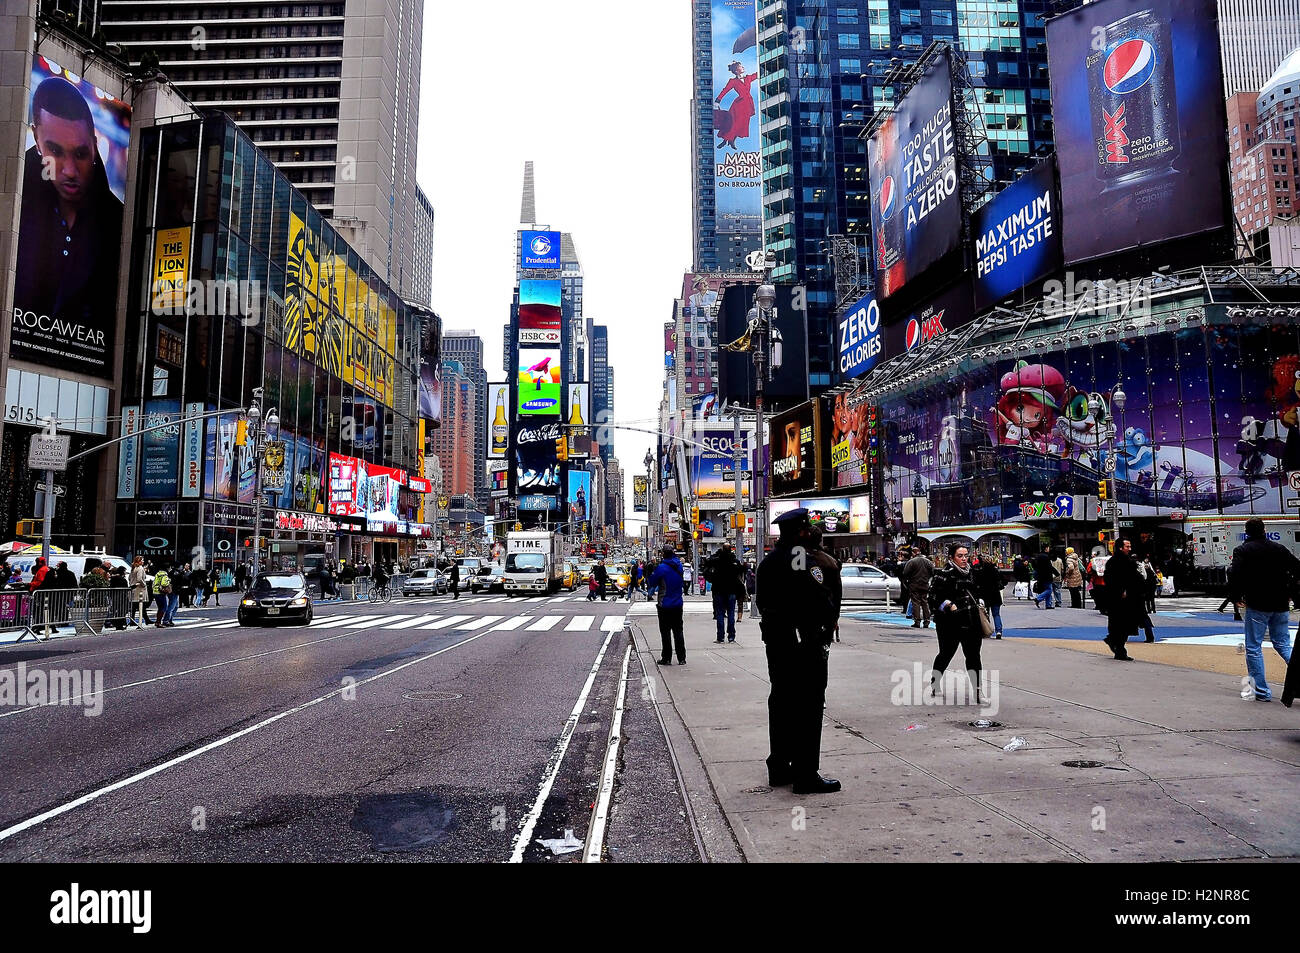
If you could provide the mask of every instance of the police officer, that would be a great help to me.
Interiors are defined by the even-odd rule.
[[[762,618],[760,626],[768,660],[771,689],[769,697],[769,783],[774,787],[792,783],[795,794],[838,792],[842,788],[839,781],[821,777],[818,773],[829,647],[838,616],[840,576],[832,558],[816,549],[807,509],[799,508],[781,515],[774,522],[781,532],[773,551],[760,564],[757,574],[757,599]]]

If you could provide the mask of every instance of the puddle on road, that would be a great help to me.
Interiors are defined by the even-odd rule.
[[[422,849],[442,844],[457,830],[456,813],[435,795],[423,793],[377,795],[364,798],[357,804],[350,827],[369,835],[376,850],[383,852],[396,852]]]

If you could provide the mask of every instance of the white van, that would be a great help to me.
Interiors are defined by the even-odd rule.
[[[62,562],[66,562],[69,569],[79,580],[86,571],[86,561],[91,561],[93,566],[95,559],[109,572],[118,566],[125,567],[129,574],[130,565],[123,558],[100,552],[86,552],[75,554],[62,554],[52,551],[49,561],[50,568],[55,568]],[[40,556],[40,551],[32,553],[24,552],[10,555],[7,560],[11,568],[21,570],[23,583],[31,584],[36,561]]]

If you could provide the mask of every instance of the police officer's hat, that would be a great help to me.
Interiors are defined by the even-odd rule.
[[[809,510],[803,507],[799,507],[781,514],[773,520],[773,524],[780,527],[780,531],[783,535],[796,533],[801,529],[810,527]]]

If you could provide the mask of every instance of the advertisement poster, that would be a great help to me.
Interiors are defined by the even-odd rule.
[[[105,378],[114,376],[109,357],[115,339],[118,274],[122,247],[123,205],[132,109],[58,64],[37,54],[31,68],[31,98],[26,105],[27,129],[13,301],[10,356]],[[54,209],[72,210],[70,226]]]
[[[560,269],[561,233],[557,231],[521,230],[521,254],[520,267],[525,270],[534,269]]]
[[[353,516],[364,515],[368,512],[369,496],[368,474],[365,462],[356,458],[331,452],[328,457],[329,475],[329,501],[328,510],[331,515]]]
[[[851,380],[872,370],[884,355],[884,339],[880,310],[873,294],[867,294],[849,307],[838,323],[838,362],[841,380]]]
[[[735,445],[734,424],[719,423],[715,425],[696,424],[691,438],[697,446],[688,445],[691,487],[696,499],[702,502],[717,502],[735,505]],[[751,451],[754,431],[742,428],[741,449],[742,469],[751,470]],[[748,500],[750,481],[742,479],[742,500]]]
[[[188,295],[187,286],[189,271],[189,258],[192,228],[188,227],[160,229],[156,232],[153,271],[151,281],[151,310],[156,314],[170,314],[185,313]]]
[[[203,435],[203,421],[195,418],[201,417],[205,412],[207,406],[203,403],[194,402],[185,404],[185,418],[180,479],[181,483],[181,496],[187,498],[200,498],[204,446]]]
[[[439,317],[431,312],[416,309],[414,313],[419,323],[420,335],[419,357],[420,365],[419,418],[424,421],[441,422],[441,330]]]
[[[769,502],[769,527],[776,517],[791,510],[802,507],[808,509],[810,523],[825,535],[844,534],[851,532],[866,532],[862,529],[853,529],[851,518],[851,498],[845,497],[792,499]]]
[[[886,356],[893,357],[929,343],[937,338],[969,323],[974,317],[971,282],[967,279],[962,279],[955,285],[901,318],[891,322],[886,329]]]
[[[953,101],[949,58],[946,53],[931,61],[919,82],[903,97],[893,115],[872,134],[868,146],[872,233],[874,237],[873,258],[877,292],[883,300],[960,246],[961,206],[952,105]]]
[[[519,300],[519,344],[524,345],[542,345],[556,347],[560,346],[562,322],[561,297],[562,282],[558,279],[536,280],[525,279],[520,281]]]
[[[487,421],[487,458],[492,459],[505,459],[508,450],[510,427],[506,409],[509,403],[509,385],[505,383],[489,383],[487,405],[490,409]]]
[[[734,236],[757,239],[761,229],[761,178],[762,170],[757,109],[758,50],[756,39],[756,0],[711,0],[713,85],[714,97],[713,113],[716,231],[720,248]]]
[[[570,469],[568,473],[568,495],[569,519],[575,523],[579,523],[590,518],[589,502],[591,497],[591,473],[584,470]]]
[[[807,354],[808,332],[807,294],[804,286],[777,284],[774,309],[771,313],[773,333],[773,358],[778,344],[781,356],[780,368],[774,368],[764,391],[765,406],[771,409],[785,409],[806,401],[809,395]],[[719,379],[718,398],[722,403],[754,407],[754,366],[752,353],[717,350]],[[722,345],[740,339],[748,330],[748,313],[752,305],[755,285],[730,286],[725,290],[718,325],[717,339]]]
[[[137,475],[140,437],[131,437],[122,442],[119,460],[117,495],[119,499],[134,499],[137,493]],[[141,428],[141,409],[139,405],[124,405],[122,409],[122,432],[124,436],[138,432]],[[213,454],[210,449],[206,457],[210,465],[213,458]],[[213,478],[209,475],[209,486]]]
[[[562,359],[560,349],[521,348],[518,357],[517,380],[518,397],[517,410],[519,416],[558,416],[560,412]]]
[[[770,424],[771,466],[771,493],[775,495],[816,490],[820,487],[820,441],[819,400],[813,400],[774,417]]]
[[[1047,38],[1056,144],[1060,167],[1065,264],[1073,264],[1141,246],[1222,228],[1227,224],[1227,128],[1215,0],[1101,0],[1047,21]]]
[[[490,491],[490,495],[494,498],[500,498],[508,495],[508,466],[506,461],[487,461],[487,480]]]
[[[1050,158],[1041,162],[975,212],[971,221],[975,244],[975,305],[977,311],[983,311],[1057,271],[1062,266],[1060,211],[1056,193],[1056,172],[1054,160]],[[1042,295],[1043,289],[1029,288],[1029,297]]]
[[[869,419],[869,407],[865,399],[846,392],[841,392],[835,395],[833,403],[829,409],[828,429],[831,458],[831,471],[834,475],[834,486],[839,489],[864,485],[867,481],[869,442],[870,438]]]
[[[645,476],[633,476],[633,512],[648,512],[648,491],[649,479]]]
[[[169,499],[178,497],[180,443],[181,439],[180,400],[152,400],[145,404],[141,425],[141,462],[140,499]],[[172,424],[159,428],[160,424]]]
[[[565,385],[568,396],[567,421],[570,427],[568,452],[570,459],[585,459],[589,456],[591,411],[591,389],[589,383],[582,382]]]

